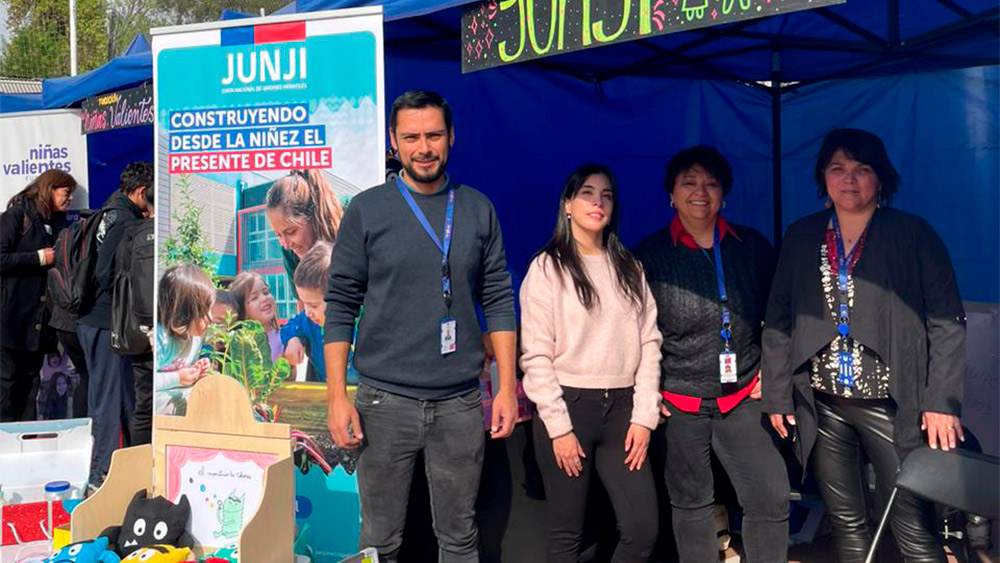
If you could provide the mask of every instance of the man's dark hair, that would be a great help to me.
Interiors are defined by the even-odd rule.
[[[415,90],[406,92],[395,99],[392,105],[389,126],[391,132],[396,130],[398,111],[406,109],[421,109],[429,107],[433,107],[441,109],[446,127],[450,131],[453,123],[452,118],[452,111],[447,101],[437,92],[420,90]]]
[[[148,204],[153,205],[154,203],[153,166],[151,162],[134,162],[127,165],[121,174],[120,183],[120,191],[126,195],[131,195],[137,188],[145,186],[145,198]]]
[[[724,196],[730,192],[733,182],[733,174],[731,165],[725,157],[714,147],[705,145],[698,145],[681,150],[672,157],[667,165],[664,186],[668,193],[672,193],[677,177],[697,165],[713,176],[720,183]]]

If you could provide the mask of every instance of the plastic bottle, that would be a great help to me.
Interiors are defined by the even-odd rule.
[[[53,533],[53,503],[57,502],[61,502],[67,499],[69,495],[71,487],[69,481],[53,481],[46,484],[44,488],[47,507],[47,529],[50,540]]]

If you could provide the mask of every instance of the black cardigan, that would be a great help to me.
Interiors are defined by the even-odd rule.
[[[48,329],[49,313],[46,306],[46,286],[47,274],[51,266],[41,266],[37,252],[41,248],[53,247],[60,230],[65,226],[65,213],[53,212],[49,221],[44,220],[31,200],[12,206],[0,215],[0,324],[3,335],[2,346],[19,350],[48,352],[55,350],[55,333]],[[47,223],[50,227],[50,233],[44,228]]]
[[[854,271],[856,289],[850,335],[872,350],[891,368],[890,395],[898,405],[893,439],[901,454],[923,443],[919,417],[924,410],[960,416],[965,364],[965,315],[948,252],[933,228],[920,217],[885,207],[876,211],[871,221],[864,250]],[[796,414],[798,435],[797,453],[804,466],[816,438],[816,416],[809,376],[809,359],[836,336],[836,329],[824,302],[819,271],[819,250],[824,238],[831,211],[822,211],[799,220],[787,229],[770,294],[763,336],[763,412]]]
[[[658,326],[663,336],[661,368],[661,388],[666,391],[691,397],[713,399],[736,392],[751,383],[760,366],[761,330],[774,263],[774,251],[764,236],[751,228],[729,223],[737,236],[726,236],[720,242],[730,309],[732,313],[732,348],[737,353],[738,377],[737,383],[723,386],[719,377],[719,354],[724,347],[720,336],[721,312],[713,252],[689,248],[680,242],[674,244],[669,227],[655,233],[637,246],[634,253],[643,265],[658,312]]]

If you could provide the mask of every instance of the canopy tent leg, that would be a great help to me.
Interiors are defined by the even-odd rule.
[[[773,177],[772,192],[773,218],[773,242],[775,249],[779,249],[782,239],[783,230],[782,211],[782,153],[781,122],[781,92],[782,94],[780,71],[781,61],[780,52],[776,46],[772,51],[771,82],[769,90],[771,95],[772,133],[772,173]]]

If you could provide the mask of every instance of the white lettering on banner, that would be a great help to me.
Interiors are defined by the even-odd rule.
[[[307,104],[297,104],[285,106],[273,106],[224,109],[187,110],[170,113],[169,124],[171,130],[206,128],[222,128],[240,126],[301,124],[308,123],[309,117]]]
[[[232,85],[236,79],[241,83],[248,84],[256,81],[261,82],[273,82],[299,80],[305,80],[307,76],[307,51],[305,47],[287,49],[283,51],[281,47],[248,52],[226,53],[227,74],[220,82],[224,86]]]

